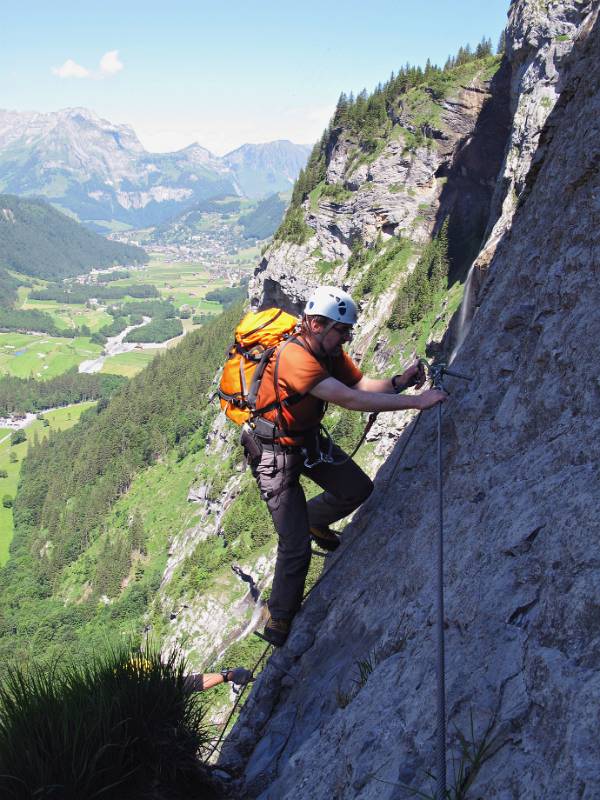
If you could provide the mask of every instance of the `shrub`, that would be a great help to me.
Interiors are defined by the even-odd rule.
[[[302,245],[315,234],[313,230],[305,221],[302,208],[290,206],[287,212],[283,222],[275,235],[275,240],[287,241],[298,245]]]
[[[10,495],[6,494],[5,494],[2,501],[4,509],[5,508],[12,508],[13,504],[13,499]]]
[[[123,650],[106,654],[87,664],[58,666],[46,671],[36,666],[8,669],[0,690],[0,792],[3,798],[54,797],[69,800],[100,797],[107,799],[153,797],[217,797],[209,768],[196,758],[196,753],[207,749],[209,738],[202,705],[185,685],[184,664],[173,655],[163,664],[158,653],[134,654]]]
[[[26,441],[27,437],[25,431],[22,429],[20,429],[11,434],[10,441],[10,445],[16,445]]]
[[[6,478],[8,477],[8,473],[6,470],[2,469],[0,469],[0,479],[2,478]]]
[[[321,196],[330,198],[337,203],[343,203],[351,197],[353,193],[341,184],[335,183],[337,184],[324,184],[322,189]]]

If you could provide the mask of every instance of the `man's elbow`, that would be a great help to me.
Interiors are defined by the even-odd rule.
[[[363,410],[363,402],[358,391],[352,390],[339,397],[334,403],[345,409],[353,411],[359,411]]]

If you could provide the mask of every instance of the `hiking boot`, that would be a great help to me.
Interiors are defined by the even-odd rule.
[[[313,541],[321,548],[328,551],[334,551],[339,547],[341,539],[339,535],[328,527],[321,527],[311,526],[309,529],[310,535]]]
[[[263,638],[270,643],[277,647],[282,646],[285,642],[288,636],[291,626],[291,621],[282,619],[274,619],[270,616],[263,630]]]

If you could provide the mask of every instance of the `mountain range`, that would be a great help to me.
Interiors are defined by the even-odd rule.
[[[0,109],[0,191],[23,196],[41,196],[93,229],[103,232],[160,224],[190,206],[204,200],[232,195],[257,198],[289,189],[308,158],[311,147],[283,140],[262,144],[246,144],[221,158],[196,143],[172,153],[151,153],[146,151],[132,128],[107,121],[88,109],[78,107],[47,113],[6,111]]]

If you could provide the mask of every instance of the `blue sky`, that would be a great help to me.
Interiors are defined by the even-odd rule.
[[[147,149],[155,151],[174,150],[196,141],[219,155],[241,144],[285,138],[298,142],[316,141],[330,117],[340,92],[371,89],[405,62],[423,65],[428,57],[440,65],[464,43],[477,44],[483,35],[491,37],[494,48],[505,25],[510,0],[338,0],[266,1],[230,0],[226,5],[202,0],[108,0],[88,4],[63,0],[3,4],[0,58],[0,107],[16,110],[52,111],[69,106],[86,106],[110,121],[131,124]]]

